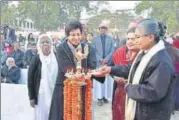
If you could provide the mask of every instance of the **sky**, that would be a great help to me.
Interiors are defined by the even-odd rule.
[[[116,10],[127,9],[133,9],[134,8],[136,3],[140,1],[108,1],[110,5],[110,9],[112,10]]]
[[[106,9],[108,9],[112,11],[120,10],[125,9],[132,9],[136,6],[134,5],[140,1],[108,1],[109,5],[110,6]],[[90,17],[87,13],[86,15],[86,12],[82,12],[81,17],[81,19],[87,19]],[[105,6],[102,7],[105,8]]]
[[[136,3],[140,1],[108,1],[109,5],[109,6],[108,10],[109,9],[112,11],[124,9],[133,9],[134,8]],[[82,14],[82,19],[86,19],[89,18],[89,14],[88,16],[85,12],[83,13]],[[12,2],[15,4],[17,4],[17,1]]]

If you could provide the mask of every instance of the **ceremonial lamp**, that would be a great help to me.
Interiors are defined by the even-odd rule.
[[[64,120],[92,120],[92,108],[91,110],[92,102],[92,81],[89,79],[89,74],[87,74],[85,73],[83,68],[82,67],[82,60],[87,58],[89,51],[89,50],[87,43],[84,47],[84,53],[82,53],[82,46],[80,45],[77,47],[75,53],[74,51],[74,55],[76,58],[76,72],[72,71],[74,70],[68,71],[67,71],[65,75],[67,78],[64,82]],[[82,89],[83,86],[86,89]],[[84,92],[85,94],[81,93]],[[86,77],[87,75],[88,77]]]

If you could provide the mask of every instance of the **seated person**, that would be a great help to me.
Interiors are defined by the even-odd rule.
[[[13,57],[15,59],[15,63],[19,68],[23,68],[23,61],[24,53],[20,48],[20,43],[18,42],[14,42],[14,50],[10,55],[9,57]]]
[[[11,83],[18,84],[19,78],[20,80],[20,74],[21,76],[20,71],[20,69],[15,65],[15,61],[14,58],[10,57],[8,59],[7,57],[6,64],[2,69],[1,72],[1,78],[2,82],[7,83]]]
[[[36,55],[37,52],[36,45],[34,42],[33,44],[29,44],[31,45],[30,49],[29,49],[25,52],[23,60],[24,68],[28,68],[29,65],[34,55]]]

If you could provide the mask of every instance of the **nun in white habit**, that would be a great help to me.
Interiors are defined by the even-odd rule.
[[[34,109],[35,107],[35,119],[38,120],[48,120],[49,116],[50,108],[51,107],[52,95],[54,90],[54,86],[56,81],[58,70],[58,66],[55,54],[54,55],[52,41],[51,37],[45,34],[44,34],[40,36],[39,37],[37,45],[38,53],[36,56],[34,56],[30,64],[28,71],[28,90],[30,102],[30,104]]]

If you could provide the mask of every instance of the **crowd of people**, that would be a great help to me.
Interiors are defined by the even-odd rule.
[[[66,37],[61,40],[57,40],[54,45],[52,37],[46,34],[40,35],[37,40],[33,38],[33,34],[31,32],[27,38],[27,46],[25,50],[20,49],[20,42],[24,41],[24,37],[20,35],[18,41],[8,37],[10,30],[7,30],[7,26],[4,34],[1,35],[2,44],[1,55],[1,67],[2,71],[1,74],[2,82],[19,84],[17,83],[20,78],[20,69],[28,69],[28,87],[30,103],[31,106],[36,109],[36,117],[40,120],[63,120],[63,82],[65,79],[65,73],[70,69],[76,69],[77,59],[75,53],[79,47],[83,49],[87,45],[89,48],[89,53],[87,58],[82,61],[82,67],[86,70],[99,68],[99,74],[92,74],[94,99],[97,99],[97,104],[101,106],[108,103],[110,98],[112,99],[112,120],[170,120],[171,114],[173,112],[179,110],[179,33],[168,36],[166,34],[167,27],[161,22],[151,19],[144,19],[142,20],[135,20],[130,23],[127,29],[126,38],[121,40],[119,36],[112,36],[108,35],[108,27],[102,23],[98,28],[99,32],[98,36],[93,36],[93,34],[86,30],[86,26],[83,26],[79,21],[74,21],[68,24],[65,29]]]
[[[30,33],[26,36],[22,35],[21,32],[18,36],[15,32],[17,32],[12,28],[6,25],[1,33],[1,68],[3,72],[1,72],[1,74],[2,82],[9,83],[13,83],[18,84],[22,74],[21,75],[21,70],[24,69],[28,69],[28,68],[33,57],[34,56],[37,54],[37,42],[38,36],[43,33],[41,33],[37,36],[36,36],[32,33]],[[12,65],[9,65],[8,62],[9,62],[8,58],[11,58],[11,61],[13,58],[13,66],[19,69],[21,69],[20,70],[12,72],[10,68],[11,68]],[[58,43],[57,39],[53,38],[53,45],[56,46],[61,42]],[[13,75],[10,74],[16,74],[13,72],[15,72],[20,75],[17,75],[19,76],[13,78]]]
[[[36,43],[34,38],[34,42],[31,42],[30,39],[28,39],[29,41],[26,48],[24,48],[19,40],[17,42],[17,39],[12,39],[9,37],[5,37],[5,33],[3,34],[1,34],[1,69],[5,72],[1,72],[2,82],[11,83],[13,83],[18,84],[19,82],[20,76],[21,78],[21,73],[20,69],[28,68],[29,65],[32,58],[37,52],[36,47]],[[10,68],[14,67],[18,69],[19,70],[14,70]],[[13,74],[15,75],[15,74],[19,76],[15,77],[14,78]],[[24,41],[26,40],[23,37]],[[16,38],[15,36],[14,38]],[[20,36],[21,38],[21,35]]]

